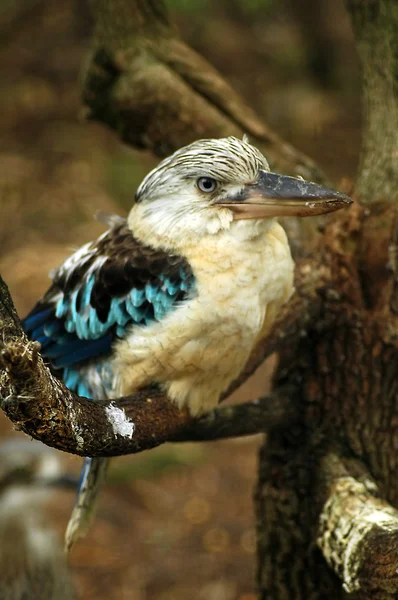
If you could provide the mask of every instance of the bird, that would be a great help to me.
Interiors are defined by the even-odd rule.
[[[222,394],[242,370],[256,343],[270,329],[280,310],[293,294],[294,263],[285,230],[277,220],[282,216],[311,216],[335,211],[350,204],[352,200],[342,193],[302,179],[271,172],[266,157],[246,138],[228,137],[198,140],[178,150],[164,160],[142,180],[127,218],[111,215],[103,217],[108,228],[96,241],[85,244],[52,273],[52,285],[22,323],[29,338],[40,343],[42,354],[52,369],[71,391],[93,400],[126,396],[147,385],[157,384],[179,408],[186,407],[194,418],[216,407]],[[86,529],[98,485],[104,474],[106,458],[88,458],[85,463],[75,513],[69,524],[69,538],[73,541]]]

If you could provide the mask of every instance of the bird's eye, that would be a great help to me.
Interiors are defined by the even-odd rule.
[[[208,177],[200,177],[197,181],[197,187],[203,192],[207,193],[212,192],[216,189],[217,185],[217,183],[215,179]]]

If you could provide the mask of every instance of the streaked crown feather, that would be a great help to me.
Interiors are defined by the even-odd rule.
[[[169,157],[165,159],[145,177],[137,191],[136,200],[138,202],[144,199],[149,199],[165,184],[170,184],[177,174],[179,179],[184,178],[212,177],[224,183],[248,182],[256,178],[259,169],[270,170],[265,158],[258,149],[250,144],[245,136],[243,140],[233,137],[217,139],[206,139],[198,140],[178,150]]]

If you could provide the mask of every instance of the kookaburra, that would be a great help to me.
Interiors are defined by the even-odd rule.
[[[53,284],[24,321],[24,327],[31,339],[40,342],[43,355],[71,390],[93,399],[125,396],[148,384],[157,383],[179,407],[187,406],[192,415],[196,416],[215,407],[221,395],[243,368],[255,344],[271,326],[281,307],[292,295],[294,265],[285,231],[277,221],[278,216],[311,216],[338,210],[352,201],[343,194],[300,179],[272,173],[264,156],[249,141],[230,138],[200,140],[178,150],[147,175],[137,190],[134,204],[127,218],[109,218],[110,229],[95,241],[85,245],[66,260],[53,274]],[[82,485],[87,487],[89,472],[87,468]],[[99,470],[97,459],[89,464]]]

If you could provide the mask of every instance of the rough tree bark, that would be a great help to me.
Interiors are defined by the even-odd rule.
[[[397,414],[397,359],[396,264],[398,180],[398,4],[393,0],[348,0],[347,6],[353,21],[363,72],[364,122],[362,156],[356,196],[368,206],[340,216],[327,228],[322,249],[324,263],[331,267],[339,302],[325,303],[322,316],[291,349],[282,351],[276,384],[300,381],[295,401],[300,407],[300,420],[293,428],[273,430],[262,448],[257,496],[259,579],[262,599],[343,598],[347,592],[361,598],[396,598],[398,593],[397,556],[397,513],[386,501],[397,507],[398,489],[396,474]],[[320,329],[323,318],[332,324]]]
[[[398,485],[396,476],[398,436],[397,360],[398,348],[398,219],[395,207],[398,200],[398,8],[396,0],[348,0],[364,74],[364,143],[357,189],[358,199],[367,204],[331,219],[312,254],[317,260],[301,260],[296,268],[297,294],[286,308],[269,337],[261,342],[236,386],[273,350],[281,352],[274,392],[262,401],[233,409],[221,409],[194,423],[153,389],[110,403],[93,404],[72,394],[51,376],[41,359],[36,346],[26,342],[5,286],[0,286],[0,317],[3,324],[0,387],[3,409],[19,428],[55,447],[80,454],[112,455],[139,451],[168,440],[209,439],[258,431],[269,431],[261,452],[256,501],[258,532],[258,578],[261,598],[270,600],[361,598],[391,600],[398,596]],[[279,168],[321,177],[313,163],[290,147],[264,126],[207,62],[184,45],[170,23],[163,3],[158,0],[91,0],[97,27],[93,51],[85,79],[84,96],[90,116],[114,127],[125,141],[163,154],[199,136],[250,133]]]
[[[95,33],[91,59],[85,76],[84,97],[90,118],[97,119],[116,129],[123,140],[136,146],[149,149],[159,156],[163,156],[199,138],[247,134],[260,145],[276,169],[287,169],[312,180],[324,178],[313,161],[284,141],[266,126],[210,64],[183,42],[170,21],[164,4],[155,0],[136,0],[130,3],[123,0],[91,0],[95,21]]]

